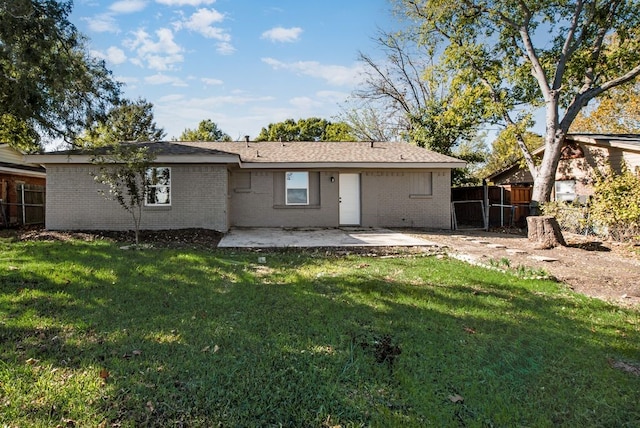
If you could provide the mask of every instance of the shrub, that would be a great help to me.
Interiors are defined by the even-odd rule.
[[[640,234],[640,177],[623,166],[621,173],[617,174],[610,169],[605,175],[597,177],[591,204],[591,217],[596,221],[607,227],[609,235],[615,239],[623,239],[632,237]]]

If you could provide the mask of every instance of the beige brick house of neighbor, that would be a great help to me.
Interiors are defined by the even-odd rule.
[[[463,161],[402,142],[244,142],[168,142],[146,143],[155,155],[153,171],[160,179],[151,187],[142,215],[141,229],[206,228],[225,232],[231,227],[338,227],[342,226],[451,228],[450,199],[451,169],[465,167]],[[28,161],[44,165],[47,171],[47,197],[46,228],[56,230],[131,229],[131,217],[115,202],[104,199],[98,191],[101,184],[95,182],[93,175],[97,170],[89,154],[77,151],[63,151],[28,156]]]
[[[618,134],[569,134],[566,138],[561,158],[556,175],[554,198],[558,200],[570,201],[577,200],[584,202],[593,192],[594,179],[596,170],[605,171],[608,164],[612,169],[619,173],[623,164],[631,171],[640,171],[640,135]],[[510,188],[519,188],[533,186],[533,179],[528,169],[517,163],[487,178],[489,182]],[[542,156],[542,148],[533,153],[538,156]]]
[[[25,162],[23,153],[11,147],[7,144],[0,144],[0,227],[5,227],[11,225],[36,223],[42,220],[42,207],[35,207],[44,203],[44,189],[46,178],[45,169],[39,165]]]

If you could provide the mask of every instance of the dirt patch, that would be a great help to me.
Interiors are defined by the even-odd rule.
[[[624,306],[640,306],[640,246],[615,242],[597,241],[590,237],[565,234],[568,246],[545,250],[535,249],[525,236],[519,234],[476,231],[414,231],[407,232],[444,247],[451,254],[462,257],[471,262],[496,267],[520,268],[524,272],[529,272],[533,275],[544,272],[564,283],[577,292]]]
[[[26,228],[18,229],[0,230],[0,237],[8,238],[23,241],[57,241],[80,240],[88,242],[99,240],[129,244],[135,243],[135,235],[133,231],[84,231],[80,232],[70,231],[51,231],[40,228]],[[177,230],[148,230],[140,231],[140,244],[149,244],[155,248],[216,248],[223,235],[222,233],[206,229],[181,229]]]

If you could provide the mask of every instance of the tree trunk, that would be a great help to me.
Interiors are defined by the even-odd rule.
[[[548,216],[527,216],[528,235],[528,239],[536,244],[536,248],[543,249],[548,249],[560,246],[567,246],[558,223],[554,217]]]

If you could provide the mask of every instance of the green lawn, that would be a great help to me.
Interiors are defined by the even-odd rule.
[[[640,311],[620,308],[566,291],[561,284],[520,278],[452,260],[418,256],[391,258],[351,256],[341,257],[309,252],[254,253],[250,252],[150,249],[128,252],[109,242],[0,242],[0,425],[11,427],[40,426],[227,426],[455,426],[600,426],[640,426],[640,376],[615,367],[640,366]]]

